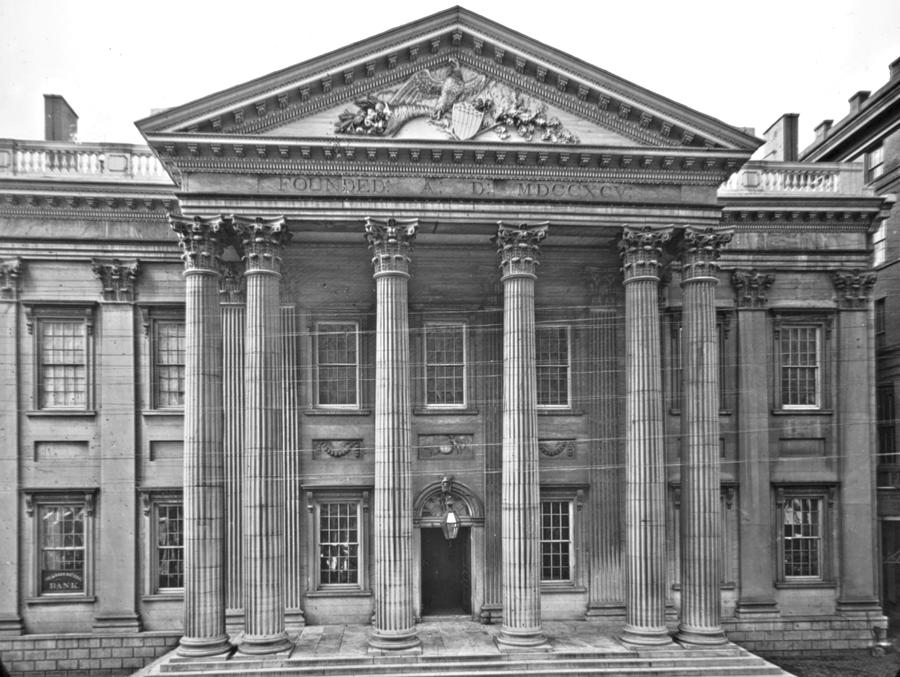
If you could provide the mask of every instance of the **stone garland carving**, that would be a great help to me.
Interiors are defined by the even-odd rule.
[[[469,434],[449,435],[419,435],[417,448],[419,460],[423,460],[439,458],[474,458],[474,435]]]
[[[839,305],[844,308],[857,308],[864,307],[869,299],[876,280],[876,273],[856,269],[849,271],[836,271],[833,276],[833,281],[838,297]]]
[[[560,440],[539,440],[538,444],[541,455],[552,458],[564,455],[571,458],[575,456],[576,444],[574,439],[564,439]]]
[[[362,439],[315,439],[313,442],[313,457],[325,455],[334,458],[342,458],[348,456],[360,458],[362,454]]]
[[[0,263],[0,299],[15,300],[18,296],[18,282],[24,268],[23,262],[19,257],[5,262]]]
[[[735,292],[735,303],[738,308],[763,308],[768,302],[766,291],[773,284],[775,277],[772,273],[761,273],[754,268],[747,271],[736,270],[732,272],[731,282]]]
[[[135,297],[135,286],[140,269],[140,262],[136,260],[130,264],[123,264],[118,258],[106,263],[102,262],[97,259],[92,259],[92,271],[101,282],[102,288],[102,297],[104,301],[127,302],[133,301]]]
[[[335,124],[336,134],[379,136],[394,136],[410,120],[426,117],[434,127],[454,140],[468,140],[493,131],[500,140],[507,140],[514,134],[520,139],[529,142],[536,138],[543,143],[562,144],[578,144],[578,138],[564,127],[558,118],[548,115],[545,105],[481,74],[465,74],[456,58],[450,58],[446,67],[434,72],[424,69],[414,73],[398,90],[373,93],[355,102],[357,110],[344,110]]]

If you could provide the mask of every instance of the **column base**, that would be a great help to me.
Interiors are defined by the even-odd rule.
[[[0,615],[0,636],[16,636],[24,634],[24,624],[21,617],[17,615]]]
[[[179,645],[176,650],[176,655],[184,657],[206,657],[230,653],[232,648],[227,635],[224,634],[209,638],[198,638],[182,637],[179,641]]]
[[[282,631],[273,635],[250,635],[245,633],[241,638],[238,645],[238,652],[243,654],[254,655],[261,655],[287,652],[293,649],[293,644],[290,640],[286,632]]]
[[[850,599],[838,599],[837,604],[837,612],[842,615],[847,616],[857,616],[868,617],[874,614],[879,616],[883,615],[882,609],[878,599],[872,598]]]
[[[620,641],[630,644],[643,647],[661,647],[673,644],[672,639],[666,627],[639,627],[626,625],[619,637]]]
[[[133,613],[126,613],[124,614],[102,614],[95,617],[92,626],[93,629],[105,632],[121,632],[126,633],[139,632],[141,629],[141,624],[139,616]]]
[[[408,630],[395,632],[373,629],[368,640],[368,654],[373,655],[395,655],[399,653],[410,654],[418,654],[422,653],[421,641],[418,637],[414,627]]]
[[[716,646],[724,644],[728,642],[726,635],[721,627],[701,628],[690,627],[682,625],[680,626],[675,638],[678,643],[694,646]]]
[[[506,652],[513,651],[531,650],[540,651],[549,651],[550,647],[547,639],[540,626],[533,628],[513,628],[503,625],[495,639],[499,650]]]

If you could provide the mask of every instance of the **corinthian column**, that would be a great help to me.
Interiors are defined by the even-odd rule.
[[[291,645],[285,630],[284,561],[284,480],[282,476],[281,347],[280,285],[281,249],[291,239],[282,217],[247,219],[235,217],[235,228],[242,242],[246,287],[246,315],[244,377],[245,429],[243,495],[244,565],[243,569],[244,633],[239,646],[241,652],[251,654],[272,653],[288,649]]]
[[[503,342],[502,470],[501,516],[503,619],[498,641],[508,647],[536,646],[547,642],[542,632],[540,603],[540,506],[536,395],[534,290],[540,243],[547,235],[547,223],[506,227],[501,221],[494,241],[498,246],[504,297]]]
[[[666,576],[665,543],[665,476],[663,434],[658,294],[661,246],[672,237],[672,227],[642,227],[625,227],[620,245],[625,285],[626,357],[626,618],[622,639],[630,643],[644,645],[661,645],[671,642],[665,622]]]
[[[229,648],[225,626],[224,543],[224,498],[222,454],[223,419],[222,412],[222,337],[218,296],[219,271],[218,262],[224,240],[223,221],[220,217],[188,219],[170,216],[170,223],[182,247],[185,270],[185,366],[183,516],[184,542],[184,632],[177,652],[184,656],[205,656],[226,652]]]
[[[373,629],[369,641],[372,652],[406,650],[418,650],[420,643],[415,630],[411,544],[412,532],[410,350],[409,345],[408,306],[409,251],[417,230],[417,220],[376,220],[368,218],[365,225],[366,237],[372,249],[377,299],[376,358],[374,523],[375,545],[375,609]]]
[[[720,499],[719,382],[719,356],[716,324],[715,293],[720,250],[732,237],[731,231],[709,228],[687,227],[681,248],[683,303],[683,333],[684,399],[682,418],[681,488],[681,571],[682,595],[681,620],[677,637],[680,642],[700,645],[721,644],[727,641],[720,621],[721,541],[722,526]]]

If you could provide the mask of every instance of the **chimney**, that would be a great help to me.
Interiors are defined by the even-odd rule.
[[[828,119],[822,121],[819,125],[814,128],[815,136],[815,142],[818,143],[826,138],[830,130],[834,120]]]
[[[871,92],[870,91],[860,90],[853,95],[849,100],[850,106],[850,115],[858,113],[863,104],[868,98]]]
[[[45,110],[45,141],[60,141],[73,142],[77,140],[77,128],[78,116],[67,102],[64,97],[54,94],[44,94]]]
[[[890,81],[900,78],[900,56],[889,65]]]
[[[797,137],[798,119],[798,114],[788,113],[778,118],[763,134],[766,143],[759,149],[764,151],[764,157],[759,159],[789,162],[796,162],[798,155],[798,141]]]

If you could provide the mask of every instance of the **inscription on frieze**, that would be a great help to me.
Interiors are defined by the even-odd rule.
[[[465,459],[474,457],[474,436],[470,434],[460,434],[458,435],[419,435],[417,448],[418,452],[418,458],[423,460],[441,458]]]

